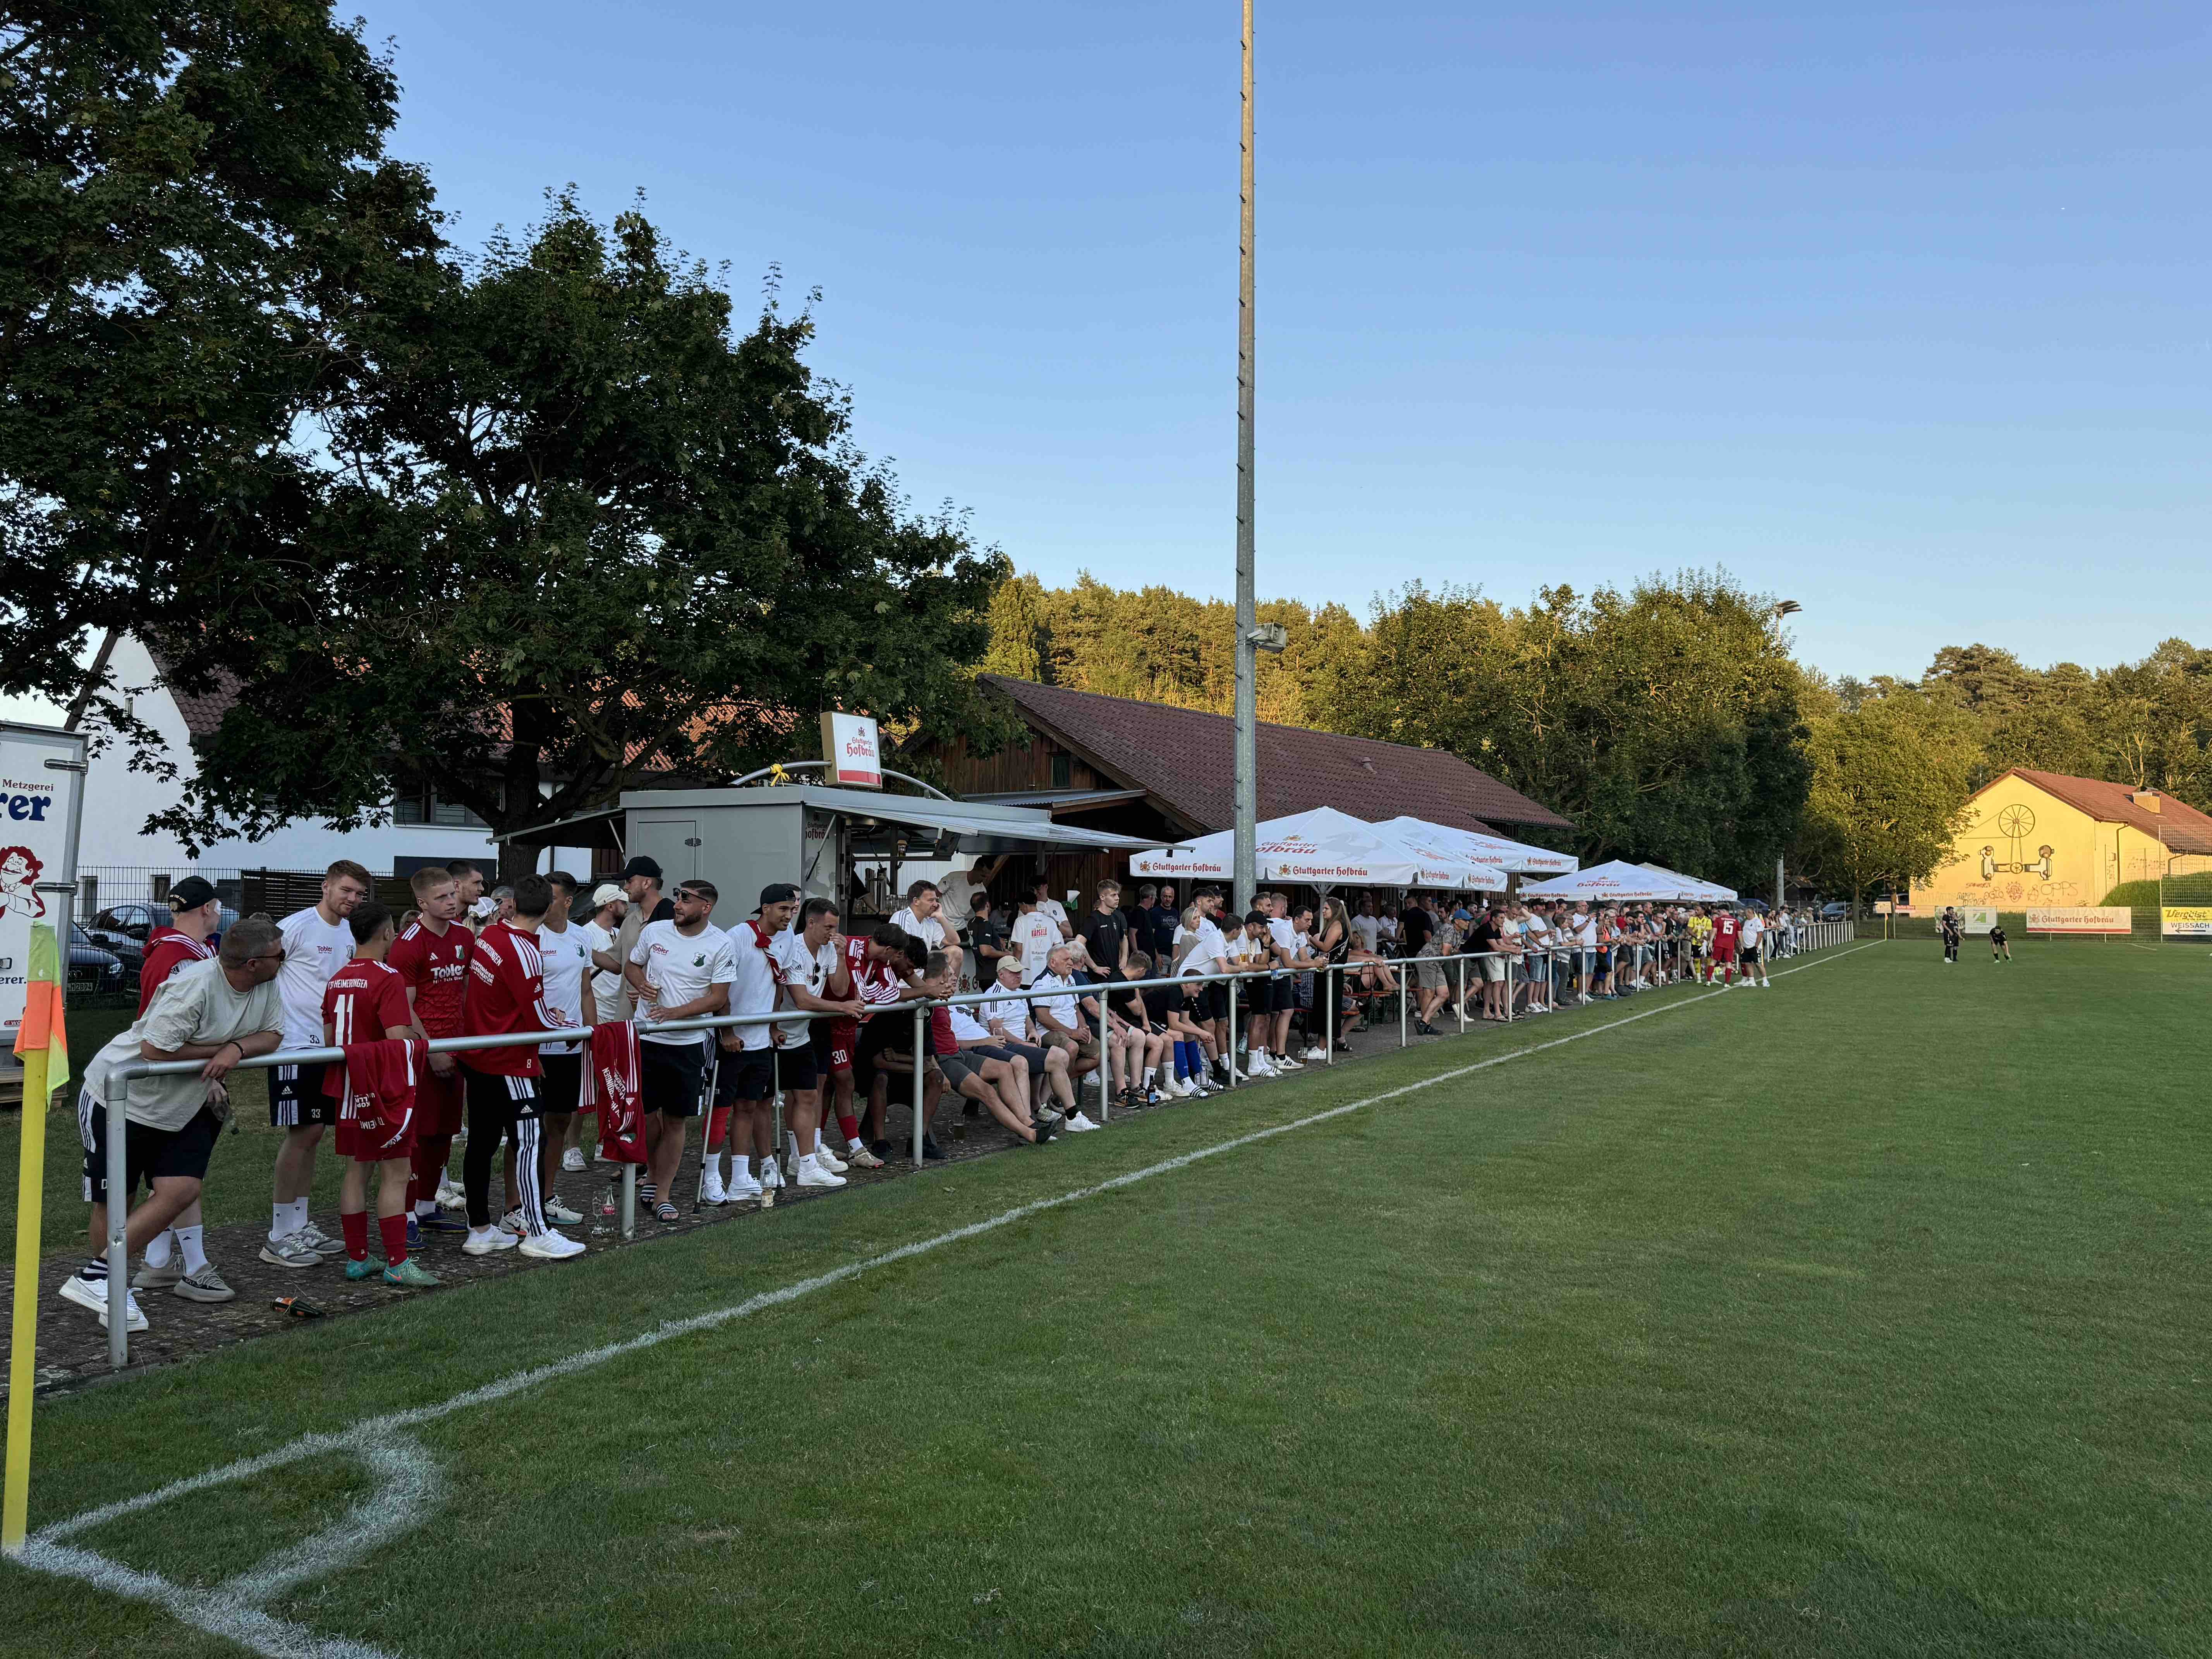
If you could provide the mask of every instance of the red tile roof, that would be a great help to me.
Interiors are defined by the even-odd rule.
[[[1485,834],[1495,826],[1572,829],[1572,823],[1449,752],[1263,722],[1257,728],[1259,816],[1262,821],[1326,805],[1374,823],[1403,813]],[[986,674],[981,680],[1001,692],[1038,726],[1125,787],[1142,789],[1204,832],[1233,825],[1233,721],[1227,716]]]
[[[2156,792],[2160,806],[2156,812],[2134,804],[2134,786],[2094,779],[2014,767],[2009,772],[2100,822],[2127,824],[2162,841],[2174,852],[2212,854],[2212,817],[2164,792]]]

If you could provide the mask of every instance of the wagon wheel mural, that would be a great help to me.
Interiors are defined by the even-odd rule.
[[[2024,804],[2015,803],[2006,806],[1999,813],[1996,821],[1997,832],[2002,836],[2013,840],[2023,840],[2034,830],[2036,817],[2032,808]]]

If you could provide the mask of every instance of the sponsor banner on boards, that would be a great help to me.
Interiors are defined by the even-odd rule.
[[[2031,908],[2026,912],[2026,926],[2029,932],[2063,933],[2122,933],[2132,931],[2132,909],[2127,907],[2104,906]]]
[[[2212,907],[2161,907],[2161,935],[2167,938],[2212,938]]]

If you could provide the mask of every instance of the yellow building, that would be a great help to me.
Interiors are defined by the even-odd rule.
[[[2190,859],[2194,868],[2212,851],[2212,818],[2160,792],[2065,775],[2013,769],[1973,795],[1947,860],[1911,892],[1913,907],[1984,906],[2007,910],[2100,905],[2112,888],[2124,882],[2159,878],[2179,860]]]

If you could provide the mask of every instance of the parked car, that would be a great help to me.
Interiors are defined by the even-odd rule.
[[[142,969],[146,941],[154,929],[173,925],[173,913],[166,905],[133,902],[112,906],[100,912],[86,930],[91,944],[116,956],[122,962],[126,980],[135,985]],[[236,913],[227,906],[220,909],[218,937],[238,920]]]
[[[1825,921],[1836,921],[1850,919],[1851,908],[1848,902],[1834,901],[1824,905],[1820,911],[1820,919]]]
[[[68,975],[71,986],[108,993],[120,993],[127,988],[125,963],[118,955],[98,945],[81,923],[70,923]]]

